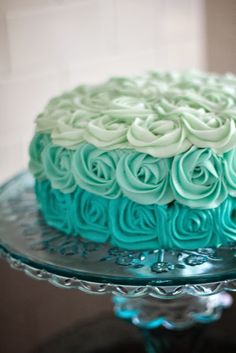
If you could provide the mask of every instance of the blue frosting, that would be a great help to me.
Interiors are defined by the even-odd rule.
[[[99,196],[77,187],[74,192],[67,194],[53,188],[48,180],[36,181],[35,190],[40,207],[46,221],[49,225],[65,233],[99,242],[108,242],[126,249],[138,250],[163,248],[168,249],[194,249],[202,247],[216,247],[234,242],[236,238],[236,198],[230,196],[218,207],[214,209],[194,209],[182,205],[176,201],[167,205],[143,205],[134,202],[125,197],[110,199]]]

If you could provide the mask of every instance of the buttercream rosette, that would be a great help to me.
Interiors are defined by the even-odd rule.
[[[200,247],[215,247],[230,244],[236,241],[236,223],[235,219],[236,199],[236,78],[232,75],[220,75],[195,72],[180,73],[176,72],[166,73],[155,71],[134,77],[115,77],[104,83],[91,86],[83,85],[50,100],[43,112],[39,114],[36,120],[36,132],[31,142],[29,150],[30,159],[29,167],[36,180],[36,195],[45,220],[49,225],[69,234],[100,242],[108,242],[123,248],[136,250],[165,248],[170,249],[194,249]]]

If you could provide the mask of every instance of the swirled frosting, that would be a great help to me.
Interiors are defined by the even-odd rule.
[[[119,196],[121,192],[116,180],[116,165],[119,159],[119,151],[111,151],[110,153],[97,149],[93,145],[83,144],[77,150],[74,154],[72,160],[71,171],[80,187],[88,191],[110,198],[115,198]]]
[[[55,145],[50,142],[45,148],[42,153],[42,160],[46,177],[51,181],[53,188],[59,189],[65,193],[70,193],[75,190],[76,186],[75,178],[71,172],[72,151],[63,148]]]
[[[78,187],[73,196],[73,202],[71,210],[71,216],[73,221],[75,234],[83,234],[83,237],[90,240],[100,242],[106,242],[110,237],[109,217],[107,211],[109,204],[109,200],[105,198],[99,197],[91,193],[85,191],[79,188]]]
[[[63,232],[98,242],[110,242],[114,245],[127,249],[138,250],[165,248],[166,249],[187,249],[191,250],[204,247],[216,247],[229,244],[236,241],[236,198],[229,196],[217,209],[192,209],[175,201],[167,206],[151,205],[145,206],[134,202],[125,197],[120,197],[116,199],[108,199],[83,190],[78,187],[74,192],[67,194],[52,188],[50,182],[46,180],[36,182],[36,195],[46,222],[51,226]]]
[[[217,155],[210,149],[199,149],[193,146],[190,150],[180,155],[178,155],[173,159],[172,168],[172,176],[171,180],[175,199],[184,204],[194,208],[214,208],[220,205],[224,201],[228,194],[224,178],[222,158]]]
[[[140,153],[133,153],[124,153],[121,157],[117,166],[117,171],[116,173],[117,181],[121,188],[124,195],[125,195],[130,199],[141,204],[167,204],[175,199],[170,185],[171,159],[165,159],[153,158],[152,156]]]
[[[219,245],[218,233],[214,231],[214,210],[212,209],[205,210],[199,209],[193,209],[182,205],[176,202],[170,207],[168,214],[168,225],[165,233],[163,234],[164,238],[164,243],[166,248],[179,248],[183,247],[186,249],[191,249],[195,248],[216,246]]]
[[[29,153],[30,159],[29,164],[29,168],[32,173],[37,179],[42,180],[46,178],[44,167],[42,161],[42,153],[45,148],[50,142],[50,138],[48,134],[46,134],[36,133],[33,138],[30,144],[29,149]]]
[[[41,210],[43,213],[48,224],[53,227],[67,234],[74,234],[74,223],[71,214],[72,214],[71,210],[73,195],[71,194],[65,194],[57,190],[52,188],[50,183],[46,180],[40,182],[36,182],[35,186],[35,190],[39,203]]]
[[[225,242],[232,243],[236,241],[236,199],[232,197],[228,197],[225,201],[220,207],[216,209],[215,218],[216,219],[215,226],[215,231],[223,237],[222,241]]]
[[[36,128],[38,132],[44,132],[50,134],[54,144],[71,149],[76,149],[83,142],[88,142],[101,149],[108,150],[119,148],[133,149],[161,158],[174,156],[187,150],[193,145],[202,148],[208,147],[220,155],[236,147],[236,78],[232,75],[220,75],[191,72],[183,73],[163,73],[155,71],[134,77],[115,77],[102,84],[91,86],[79,86],[73,90],[51,100],[43,112],[36,118]]]
[[[142,153],[127,149],[119,149],[108,151],[101,150],[90,144],[82,143],[75,151],[52,144],[48,135],[38,134],[33,139],[30,147],[31,153],[30,170],[38,180],[49,179],[53,187],[65,193],[69,193],[75,190],[77,186],[87,191],[107,198],[114,199],[124,195],[134,202],[146,205],[158,204],[165,205],[175,200],[192,208],[201,208],[205,209],[218,207],[229,195],[236,196],[236,148],[220,156],[208,148],[202,149],[192,146],[188,151],[171,158],[158,158]]]

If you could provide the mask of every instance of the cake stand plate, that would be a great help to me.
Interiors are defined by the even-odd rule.
[[[22,270],[28,275],[37,279],[46,280],[59,287],[78,289],[91,294],[102,294],[109,293],[114,295],[115,312],[119,317],[131,320],[136,325],[145,329],[155,328],[161,326],[180,329],[188,327],[197,322],[210,322],[219,318],[222,308],[229,306],[231,302],[231,296],[222,292],[236,290],[236,247],[214,249],[210,248],[198,249],[194,251],[168,251],[164,250],[138,251],[127,251],[105,244],[99,244],[76,237],[67,236],[47,226],[39,212],[34,193],[34,180],[28,172],[23,172],[6,183],[0,189],[0,253],[10,264],[13,268]],[[157,351],[153,347],[154,343],[148,338],[148,351]]]

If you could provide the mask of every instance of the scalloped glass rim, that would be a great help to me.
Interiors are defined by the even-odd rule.
[[[39,270],[43,270],[56,275],[99,283],[108,283],[120,285],[141,286],[178,286],[188,284],[196,284],[217,282],[236,278],[236,247],[213,249],[200,249],[193,251],[168,251],[164,250],[146,251],[130,251],[119,249],[107,244],[99,244],[77,238],[68,237],[46,225],[39,213],[33,190],[33,179],[28,172],[22,172],[11,179],[0,188],[0,249],[5,253],[25,264]]]

